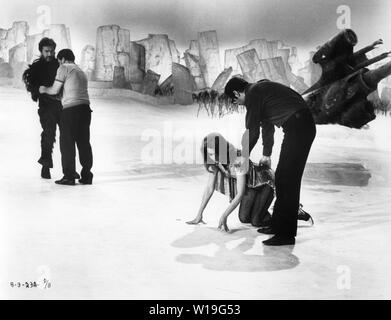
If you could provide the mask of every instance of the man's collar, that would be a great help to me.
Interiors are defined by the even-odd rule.
[[[48,61],[43,57],[41,56],[39,59],[39,61],[47,63],[56,63],[56,62],[58,63],[57,59],[55,59],[55,58],[49,61]]]
[[[244,92],[245,96],[244,105],[247,111],[248,109],[248,103],[246,103],[248,98],[248,94],[247,94],[249,90],[253,84],[254,83],[249,83],[245,88]]]
[[[248,83],[245,88],[244,93],[247,94],[247,92],[253,84],[254,83]]]

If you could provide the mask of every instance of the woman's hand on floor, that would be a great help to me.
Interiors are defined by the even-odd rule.
[[[229,229],[227,223],[227,219],[228,217],[224,215],[220,218],[218,228],[219,229],[222,231],[229,232]]]
[[[192,225],[201,224],[199,223],[206,224],[203,220],[202,217],[197,216],[196,218],[190,221],[188,221],[185,223]]]

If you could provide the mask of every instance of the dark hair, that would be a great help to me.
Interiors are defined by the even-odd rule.
[[[224,90],[224,93],[232,99],[234,99],[235,98],[234,91],[243,92],[245,91],[245,89],[249,84],[247,81],[241,78],[237,77],[232,77],[227,83]]]
[[[59,60],[62,60],[64,57],[66,61],[69,61],[74,62],[75,60],[75,58],[74,54],[71,49],[63,49],[61,50],[60,50],[57,56],[58,61]]]
[[[204,137],[201,148],[201,152],[203,156],[203,160],[205,168],[209,172],[213,172],[219,162],[223,167],[227,168],[230,163],[235,161],[238,154],[238,150],[230,143],[219,133],[211,133]],[[208,153],[207,148],[214,148],[215,152],[215,160],[212,159]],[[221,152],[226,153],[221,155]]]
[[[45,37],[41,39],[38,46],[39,46],[39,50],[41,53],[44,46],[53,47],[54,51],[56,48],[56,44],[54,40],[50,38],[46,37]]]

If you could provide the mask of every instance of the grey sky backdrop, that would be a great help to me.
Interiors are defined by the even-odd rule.
[[[14,20],[25,20],[29,22],[31,33],[37,32],[37,8],[41,5],[48,5],[51,9],[52,23],[63,23],[70,27],[73,48],[77,56],[85,44],[95,45],[95,33],[98,26],[108,24],[117,24],[124,28],[130,29],[132,40],[139,40],[151,33],[165,33],[176,42],[180,52],[187,48],[190,40],[197,38],[197,32],[214,29],[218,31],[219,44],[222,49],[244,45],[252,39],[261,38],[272,40],[282,39],[289,44],[298,46],[301,54],[315,47],[338,32],[336,22],[338,18],[337,9],[339,5],[348,5],[351,9],[352,27],[359,35],[359,48],[378,38],[385,39],[385,49],[391,49],[391,0],[242,0],[50,0],[0,0],[0,27],[9,28]]]

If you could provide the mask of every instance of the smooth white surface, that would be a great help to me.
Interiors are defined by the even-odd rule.
[[[184,222],[193,218],[197,212],[206,178],[202,165],[177,164],[149,165],[140,162],[141,149],[147,142],[140,141],[144,129],[163,131],[165,123],[173,126],[174,133],[184,129],[198,145],[204,133],[219,131],[232,140],[239,139],[243,124],[243,115],[230,116],[220,120],[208,120],[204,114],[196,118],[197,107],[170,106],[154,107],[124,99],[96,99],[92,101],[92,144],[94,156],[94,185],[69,187],[55,185],[53,180],[61,177],[60,155],[57,143],[54,152],[55,167],[50,181],[40,179],[39,152],[40,127],[36,107],[24,91],[0,87],[0,298],[11,299],[232,299],[318,299],[391,298],[390,216],[391,118],[379,118],[372,123],[370,129],[361,131],[332,126],[320,127],[309,159],[310,163],[361,163],[371,172],[372,176],[367,187],[349,186],[345,184],[318,184],[307,176],[302,185],[302,202],[316,220],[313,228],[300,227],[295,248],[264,248],[261,241],[268,238],[247,225],[239,224],[236,210],[227,222],[234,232],[227,235],[216,230],[218,219],[227,204],[227,198],[215,194],[205,213],[206,226],[189,226]],[[52,285],[51,289],[11,288],[9,282],[36,281],[43,275],[49,276]],[[351,273],[351,289],[339,289],[337,285],[345,265]],[[272,165],[277,162],[281,136],[278,130]],[[253,157],[260,153],[260,142]]]

